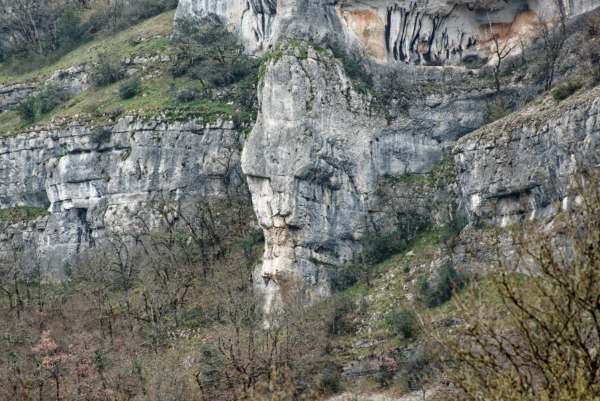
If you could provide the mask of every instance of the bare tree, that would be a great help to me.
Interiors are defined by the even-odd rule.
[[[600,353],[596,351],[600,340],[600,288],[598,278],[600,271],[600,191],[593,165],[587,170],[582,169],[574,174],[576,184],[570,194],[570,199],[579,199],[578,203],[561,212],[553,221],[551,231],[542,227],[516,228],[512,232],[517,248],[517,257],[503,258],[497,247],[498,237],[492,245],[498,261],[498,274],[490,278],[493,295],[487,290],[485,299],[499,299],[499,305],[493,306],[487,301],[482,303],[482,287],[474,284],[469,296],[456,301],[465,323],[452,332],[425,324],[433,344],[439,344],[441,348],[433,349],[446,371],[464,391],[467,399],[514,400],[552,399],[557,400],[594,400],[600,398]]]
[[[562,54],[564,46],[567,40],[567,28],[568,16],[563,8],[555,0],[554,5],[555,10],[551,14],[547,12],[538,13],[534,32],[536,38],[541,41],[541,52],[542,60],[539,66],[538,72],[543,79],[545,90],[550,90],[554,81],[558,59]],[[550,18],[556,14],[557,18]]]
[[[236,400],[243,399],[257,395],[257,384],[267,380],[272,368],[282,369],[286,366],[290,367],[295,378],[304,383],[308,380],[307,366],[310,362],[309,354],[315,358],[322,352],[325,336],[320,325],[307,319],[309,311],[302,303],[300,287],[292,281],[283,284],[282,299],[283,306],[275,312],[265,313],[260,294],[255,293],[250,282],[250,274],[240,279],[234,266],[230,266],[223,271],[218,280],[213,282],[217,299],[216,312],[213,316],[212,328],[202,355],[196,377],[202,391],[207,391],[209,386],[218,389],[228,398]]]
[[[503,100],[501,75],[503,67],[504,60],[509,56],[516,46],[517,45],[510,42],[514,35],[511,33],[505,34],[502,29],[492,24],[488,17],[488,26],[485,35],[487,40],[491,41],[492,45],[493,63],[492,70],[494,81],[494,86],[498,99],[499,106],[504,110],[506,107]]]

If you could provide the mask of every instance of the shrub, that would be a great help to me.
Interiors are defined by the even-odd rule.
[[[373,89],[374,85],[373,77],[369,70],[369,53],[366,48],[359,45],[354,46],[349,48],[336,42],[329,44],[329,47],[335,57],[341,61],[347,76],[354,81],[355,88],[359,93],[363,93]]]
[[[424,63],[425,66],[443,66],[444,64],[443,60],[436,58],[429,60]]]
[[[37,97],[29,97],[18,105],[15,110],[17,114],[20,118],[23,124],[30,124],[34,123],[37,118],[38,112],[38,101]]]
[[[556,88],[552,91],[552,95],[555,100],[561,101],[569,97],[573,94],[578,90],[583,87],[584,83],[579,80],[577,81],[569,81],[565,83],[556,86]]]
[[[344,334],[350,332],[353,327],[347,319],[347,315],[355,309],[355,306],[351,298],[346,294],[339,294],[328,301],[329,305],[328,306],[327,314],[325,318],[325,324],[327,332],[332,335]]]
[[[390,331],[393,335],[397,335],[401,334],[406,339],[411,338],[414,334],[416,323],[413,317],[406,311],[402,310],[403,311],[394,311],[390,312],[386,318],[386,321],[389,327]]]
[[[83,41],[84,37],[89,40],[89,37],[85,37],[83,27],[81,24],[81,19],[77,11],[73,9],[65,9],[61,14],[60,19],[60,23],[58,26],[58,35],[60,46],[71,46],[79,42]]]
[[[596,10],[592,12],[585,18],[585,22],[587,26],[589,35],[593,37],[600,36],[600,11]]]
[[[191,17],[177,20],[173,35],[173,43],[181,51],[177,58],[181,61],[170,70],[174,77],[186,74],[195,79],[199,79],[203,85],[211,84],[217,86],[228,85],[239,81],[256,72],[261,62],[249,58],[243,54],[243,46],[239,45],[236,37],[227,28],[220,17],[214,14],[209,14],[202,18]]]
[[[140,79],[134,78],[120,85],[119,90],[120,97],[124,100],[132,98],[137,95],[138,95],[141,90],[142,85]]]
[[[321,380],[322,386],[326,393],[333,394],[337,393],[341,390],[340,383],[340,375],[338,369],[336,365],[330,362],[322,371],[321,376]]]
[[[124,72],[119,61],[113,57],[109,57],[106,53],[101,53],[97,64],[92,75],[92,79],[95,85],[99,87],[104,87],[115,83],[124,78]]]
[[[402,372],[401,377],[405,380],[406,386],[410,391],[421,390],[425,390],[430,382],[440,376],[432,354],[422,346],[419,346],[416,350],[402,360]]]
[[[67,101],[70,97],[68,91],[63,88],[53,85],[49,85],[43,90],[35,95],[31,95],[19,104],[15,110],[17,114],[20,118],[23,124],[31,124],[35,122],[40,114],[44,114],[53,110]]]
[[[441,305],[451,298],[455,290],[462,288],[464,285],[465,281],[461,274],[455,269],[454,264],[450,259],[440,268],[438,277],[431,283],[426,279],[424,278],[420,280],[417,286],[418,292],[421,300],[423,300],[428,307],[432,308]]]
[[[480,58],[479,56],[475,55],[468,55],[461,60],[461,64],[465,66],[468,69],[479,69],[486,65],[488,60],[488,58]]]
[[[459,215],[442,227],[442,231],[440,235],[440,243],[447,243],[458,238],[462,230],[468,223],[466,217]]]
[[[46,87],[38,96],[39,113],[43,114],[48,113],[61,105],[65,102],[70,98],[68,91],[64,88],[53,85]]]
[[[341,292],[349,288],[357,282],[357,276],[356,272],[354,268],[350,269],[341,268],[335,269],[335,275],[330,278],[330,282],[329,284],[331,292],[334,293]]]
[[[489,119],[489,123],[503,118],[512,113],[512,110],[508,107],[507,107],[500,99],[494,102],[488,103]]]
[[[180,91],[176,91],[174,94],[175,98],[180,102],[190,102],[196,99],[196,98],[198,94],[198,90],[195,88],[188,88]]]

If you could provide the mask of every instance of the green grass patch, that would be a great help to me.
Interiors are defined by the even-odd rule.
[[[35,219],[40,216],[47,216],[51,214],[48,210],[48,208],[42,207],[43,208],[35,207],[14,207],[10,208],[0,209],[0,221],[5,221],[13,223],[22,222],[27,222]]]
[[[127,65],[126,70],[137,70],[128,81],[122,80],[103,87],[96,86],[82,93],[50,111],[38,113],[34,122],[24,123],[15,110],[0,115],[0,136],[10,133],[15,134],[33,125],[49,125],[55,117],[60,124],[62,118],[68,121],[74,119],[93,125],[109,124],[126,115],[150,117],[159,116],[165,121],[188,121],[192,118],[203,118],[206,123],[213,123],[220,117],[228,118],[232,117],[236,127],[248,130],[256,118],[256,111],[251,109],[246,98],[241,95],[253,88],[256,83],[256,74],[231,86],[219,90],[218,97],[214,96],[215,91],[210,88],[201,88],[201,82],[186,76],[174,78],[169,72],[174,61],[168,62],[150,60],[142,65]],[[133,59],[137,56],[146,58],[169,55],[173,60],[177,51],[170,43],[174,14],[174,10],[152,18],[109,38],[85,44],[68,54],[52,65],[21,76],[8,76],[0,63],[0,84],[11,84],[19,82],[42,82],[50,77],[56,70],[98,62],[102,56],[115,60]],[[142,85],[128,99],[122,99],[120,90],[125,83],[139,80]],[[173,93],[192,90],[197,94],[193,100],[182,102]],[[132,45],[132,38],[145,38],[140,44]],[[131,75],[126,73],[125,79]]]
[[[79,47],[64,56],[52,65],[21,75],[10,75],[2,62],[0,66],[0,85],[8,85],[23,82],[42,82],[49,78],[56,70],[69,68],[75,66],[84,65],[91,62],[97,62],[99,54],[104,53],[124,57],[131,57],[162,53],[169,51],[169,40],[172,30],[175,11],[169,11],[149,19],[114,36],[104,39],[92,41]],[[134,47],[129,43],[132,37],[138,37],[148,39]]]

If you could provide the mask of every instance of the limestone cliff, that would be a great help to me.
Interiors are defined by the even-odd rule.
[[[458,62],[468,55],[489,56],[484,30],[491,24],[503,33],[504,38],[526,36],[537,18],[554,18],[559,7],[574,16],[598,6],[597,2],[562,3],[517,1],[503,2],[483,1],[475,2],[314,1],[296,0],[262,1],[202,1],[182,0],[178,12],[179,19],[194,14],[215,13],[222,16],[239,35],[249,53],[267,55],[259,90],[259,117],[244,149],[242,160],[259,222],[265,231],[266,248],[262,263],[254,272],[255,282],[273,301],[282,282],[291,277],[304,281],[308,298],[315,303],[329,294],[329,284],[337,266],[348,265],[366,229],[384,230],[394,221],[380,204],[377,188],[382,179],[429,173],[450,155],[457,140],[485,124],[494,92],[478,84],[472,72],[463,68],[423,68],[416,65],[434,61]],[[459,174],[456,187],[430,193],[427,197],[445,200],[445,212],[430,216],[439,226],[454,217],[458,210],[463,210],[473,225],[490,211],[488,191],[492,191],[500,197],[539,187],[537,215],[542,215],[551,191],[542,191],[542,184],[522,187],[514,183],[522,177],[509,169],[495,174],[506,175],[504,188],[492,182],[486,155],[474,143],[467,140],[454,149]],[[371,94],[355,90],[342,65],[329,51],[322,51],[318,45],[332,40],[346,45],[361,43],[368,48],[374,61],[395,65],[400,74],[399,85],[407,89],[406,103],[383,103]],[[499,158],[510,161],[513,153],[523,171],[530,171],[531,158],[553,155],[552,166],[561,159],[553,145],[546,155],[545,150],[526,151],[520,155],[516,149],[498,149]],[[516,108],[535,96],[537,91],[525,82],[507,84],[503,90],[505,99]],[[410,194],[403,194],[403,214],[424,203],[415,198],[411,207]],[[500,213],[508,216],[513,205]]]
[[[559,103],[547,96],[533,102],[517,113],[483,128],[461,139],[453,150],[463,202],[471,225],[490,225],[503,227],[525,221],[553,216],[557,205],[568,207],[570,200],[573,174],[579,162],[589,169],[594,161],[599,168],[600,151],[600,90],[597,88]]]
[[[24,133],[0,139],[0,208],[19,206],[49,206],[51,216],[39,217],[36,224],[25,227],[25,236],[34,243],[47,262],[52,264],[49,268],[55,278],[63,279],[65,263],[71,263],[97,240],[103,237],[106,228],[116,227],[125,232],[132,223],[131,216],[134,211],[147,209],[151,202],[163,201],[174,202],[184,205],[198,197],[215,199],[227,190],[227,185],[234,186],[242,183],[239,161],[240,136],[234,129],[233,123],[220,120],[210,123],[197,118],[187,122],[167,121],[162,115],[126,117],[107,127],[95,127],[91,121],[83,121],[85,117],[71,121],[58,121],[49,126],[35,127]],[[9,236],[23,236],[23,228],[16,224]],[[6,243],[12,238],[0,238],[0,251],[6,251]]]
[[[248,182],[258,220],[265,232],[266,247],[262,262],[254,271],[254,283],[274,301],[280,285],[291,277],[303,281],[308,301],[317,302],[330,294],[330,285],[339,267],[349,264],[367,230],[383,233],[393,228],[398,214],[419,213],[439,227],[463,212],[473,227],[485,223],[504,226],[527,217],[538,218],[552,212],[551,200],[562,200],[572,166],[570,145],[577,143],[593,151],[597,134],[598,94],[578,103],[533,103],[517,115],[476,131],[489,121],[490,107],[496,96],[483,73],[457,66],[425,67],[420,64],[438,60],[458,62],[467,55],[488,56],[481,29],[491,22],[511,33],[526,34],[535,16],[551,9],[551,2],[508,1],[438,2],[287,0],[180,0],[177,18],[212,12],[222,15],[244,44],[247,53],[264,57],[258,89],[258,119],[248,139],[229,122],[165,117],[159,110],[130,117],[99,127],[86,116],[0,138],[0,207],[50,205],[51,214],[24,228],[27,236],[56,264],[55,275],[61,279],[64,265],[101,238],[109,226],[129,227],[128,212],[143,209],[156,200],[185,203],[194,197],[218,197],[230,186]],[[371,50],[370,71],[395,72],[395,95],[384,98],[380,93],[355,87],[342,62],[321,44],[334,41],[348,47],[360,42]],[[503,100],[515,109],[539,95],[539,87],[528,78],[517,78],[503,82]],[[68,86],[75,94],[87,87],[86,66],[56,73],[48,82]],[[35,87],[4,88],[4,108],[10,108]],[[598,1],[577,1],[562,6],[573,15],[598,7]],[[449,171],[449,179],[432,178],[441,165]],[[22,235],[23,228],[15,227],[12,235]],[[529,205],[526,217],[522,199]]]
[[[416,96],[406,112],[396,108],[392,117],[377,107],[376,100],[370,95],[357,93],[346,76],[342,64],[328,51],[316,51],[307,44],[290,45],[285,42],[281,44],[281,55],[268,61],[262,83],[259,100],[260,106],[258,120],[244,148],[242,164],[248,180],[259,222],[265,230],[266,248],[263,263],[254,274],[266,279],[254,281],[276,287],[278,278],[295,276],[310,285],[309,295],[315,302],[329,293],[329,273],[325,266],[341,266],[349,264],[357,247],[357,243],[373,220],[372,212],[377,210],[378,199],[375,193],[380,179],[388,176],[395,177],[430,172],[448,155],[455,141],[483,124],[486,111],[484,99],[489,92],[475,89],[465,92],[457,90]],[[458,84],[470,74],[463,70],[449,72],[439,69],[434,80]],[[417,68],[413,77],[415,85],[430,78],[420,75]]]

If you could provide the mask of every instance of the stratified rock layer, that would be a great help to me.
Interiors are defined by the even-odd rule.
[[[263,53],[283,38],[304,38],[337,40],[346,45],[358,42],[364,44],[378,60],[390,62],[420,63],[436,61],[447,61],[458,62],[466,55],[487,55],[486,49],[490,42],[482,34],[491,24],[500,32],[502,38],[524,36],[529,34],[538,17],[549,19],[556,17],[559,8],[572,16],[588,12],[599,6],[598,0],[577,0],[568,2],[516,0],[507,1],[487,0],[466,1],[462,0],[417,2],[411,1],[376,0],[180,0],[176,18],[214,13],[224,18],[240,37],[249,53]]]
[[[204,123],[200,120],[168,123],[160,118],[140,118],[126,117],[109,128],[108,135],[101,139],[98,128],[77,121],[32,129],[30,132],[0,139],[0,208],[20,206],[48,206],[53,215],[40,218],[34,227],[28,228],[30,238],[47,261],[52,264],[52,274],[59,279],[64,278],[63,267],[74,260],[104,234],[105,228],[118,228],[122,233],[132,229],[131,213],[146,208],[153,202],[164,201],[184,204],[200,197],[207,200],[216,199],[227,191],[224,183],[239,185],[242,179],[239,164],[239,134],[233,130],[233,123],[220,120],[213,124]],[[21,235],[16,227],[12,234]]]
[[[453,150],[464,205],[471,225],[490,225],[503,227],[525,221],[552,216],[556,211],[556,205],[569,206],[574,174],[579,164],[585,168],[597,167],[600,159],[600,89],[596,88],[559,103],[549,96],[539,99],[518,112],[473,133],[462,139]]]

